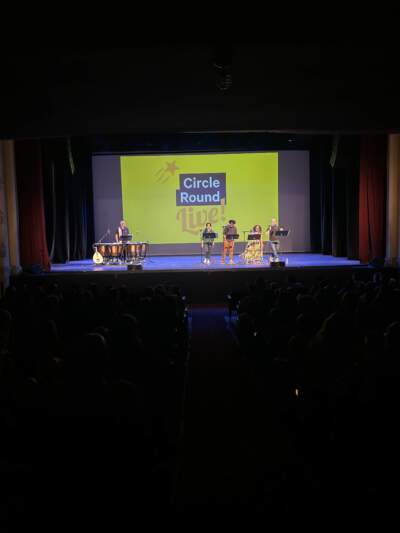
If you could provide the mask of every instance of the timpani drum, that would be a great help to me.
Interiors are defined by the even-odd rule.
[[[141,243],[128,243],[126,246],[126,255],[127,261],[132,262],[137,260],[138,259],[139,245]]]
[[[148,252],[149,244],[148,242],[141,242],[143,243],[138,243],[140,244],[140,248],[139,255],[140,259],[143,260],[146,258]]]
[[[116,243],[110,245],[111,258],[113,262],[120,259],[121,258],[122,250],[122,244],[118,244]]]
[[[129,243],[126,245],[127,261],[130,262],[142,261],[146,257],[148,248],[148,243],[142,242],[136,242],[134,243]]]

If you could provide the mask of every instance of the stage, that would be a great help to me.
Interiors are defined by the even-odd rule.
[[[146,258],[143,262],[143,272],[200,271],[214,271],[227,270],[231,271],[240,270],[272,270],[267,256],[262,263],[254,264],[246,264],[236,255],[234,258],[234,264],[229,264],[228,259],[225,264],[221,263],[221,256],[212,256],[210,265],[202,263],[200,255],[187,256],[156,256]],[[313,267],[322,268],[343,267],[360,266],[360,261],[320,254],[304,253],[291,253],[280,255],[280,259],[285,261],[285,269],[301,269]],[[72,261],[68,263],[60,264],[52,264],[51,273],[93,272],[127,272],[127,264],[98,265],[94,264],[92,260],[84,260],[82,261]]]
[[[316,279],[324,279],[334,281],[349,279],[354,275],[361,279],[371,279],[375,269],[367,265],[361,265],[359,261],[319,254],[303,253],[290,253],[280,255],[287,266],[279,268],[270,268],[267,256],[262,264],[246,265],[236,255],[233,264],[221,264],[221,256],[212,256],[210,265],[201,264],[201,256],[156,256],[145,258],[142,270],[129,270],[127,264],[105,265],[95,265],[92,260],[74,261],[64,264],[53,264],[50,273],[22,273],[12,277],[12,284],[45,284],[58,283],[65,287],[96,285],[100,288],[125,286],[135,291],[141,292],[147,287],[153,287],[159,284],[168,284],[180,287],[191,303],[226,303],[227,294],[231,292],[244,292],[248,290],[249,284],[254,283],[260,276],[267,280],[282,283],[298,281],[308,284],[314,283]]]

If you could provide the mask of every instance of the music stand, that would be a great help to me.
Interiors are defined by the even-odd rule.
[[[247,240],[260,240],[261,238],[261,233],[250,233],[247,238]]]
[[[246,233],[250,233],[249,232],[248,230],[242,230],[243,236],[243,252],[241,253],[244,253],[246,249],[247,244],[246,243]]]
[[[126,244],[131,241],[132,237],[132,234],[123,234],[119,236],[119,237],[122,247],[120,256],[119,260],[124,263],[127,263],[127,253]]]
[[[201,241],[208,239],[209,240],[215,240],[218,236],[219,235],[215,232],[207,232],[203,231],[200,235]],[[203,263],[203,246],[201,246],[201,263]]]
[[[287,237],[290,231],[291,230],[277,230],[276,232],[275,230],[275,235],[279,237]]]
[[[151,257],[152,257],[150,253],[150,241],[141,241],[143,245],[144,242],[147,246],[146,251],[146,253],[142,261],[147,261],[151,263],[153,263],[156,261],[153,261]]]
[[[282,230],[276,230],[273,234],[277,237],[287,237],[289,234],[290,230],[286,230],[280,229]],[[277,258],[274,260],[279,262],[279,256],[277,253]],[[272,240],[268,242],[278,242],[279,244],[279,241]],[[281,250],[278,251],[281,252]]]

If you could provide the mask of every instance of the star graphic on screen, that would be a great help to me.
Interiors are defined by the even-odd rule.
[[[173,163],[166,163],[167,169],[166,167],[166,172],[170,172],[171,174],[175,174],[175,171],[180,167],[177,167],[175,161],[171,162]]]
[[[175,171],[179,169],[177,166],[175,161],[171,162],[166,162],[166,167],[164,168],[160,168],[155,174],[159,176],[157,180],[158,182],[165,183],[168,179],[170,176],[174,176],[175,175]]]

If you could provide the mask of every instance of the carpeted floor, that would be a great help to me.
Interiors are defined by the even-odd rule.
[[[290,433],[281,417],[282,411],[270,400],[268,392],[249,365],[242,360],[233,336],[227,327],[226,309],[222,307],[196,307],[191,310],[192,324],[191,349],[185,412],[183,448],[177,494],[178,509],[186,509],[194,505],[239,505],[264,506],[266,499],[272,502],[277,494],[266,495],[275,485],[282,488],[282,467],[296,460]]]

